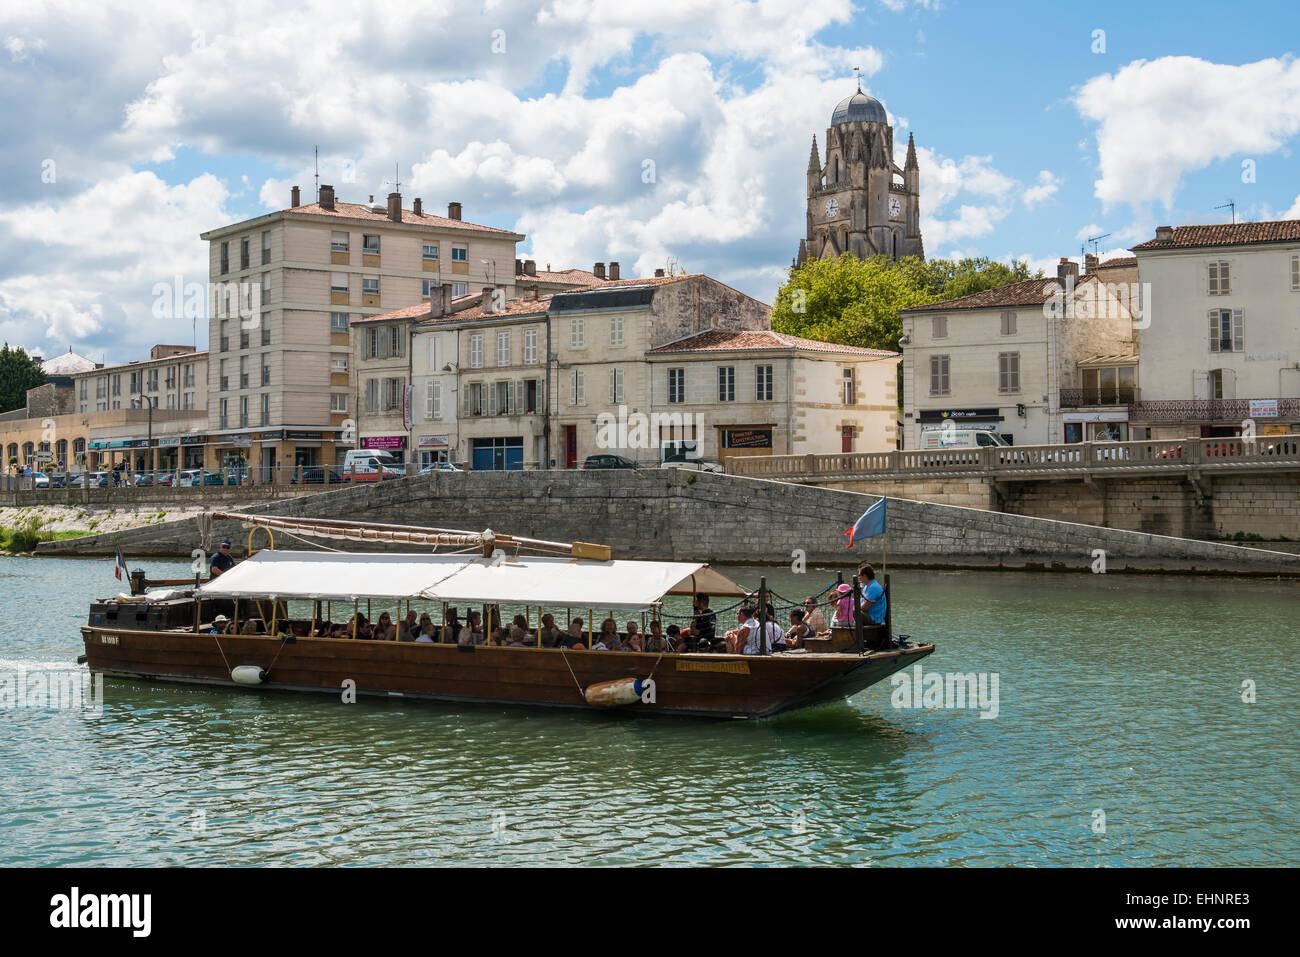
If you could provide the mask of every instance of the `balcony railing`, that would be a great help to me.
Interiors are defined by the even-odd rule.
[[[1060,408],[1075,408],[1097,406],[1125,406],[1136,402],[1140,391],[1133,387],[1109,388],[1108,389],[1088,388],[1064,389],[1060,390]]]
[[[1244,420],[1251,418],[1251,399],[1245,398],[1219,399],[1158,400],[1136,401],[1130,410],[1130,421],[1157,423],[1202,422],[1217,422],[1238,425]],[[1300,418],[1300,398],[1281,398],[1276,400],[1278,418],[1282,420]]]

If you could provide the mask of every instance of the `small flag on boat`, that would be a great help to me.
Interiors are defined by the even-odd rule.
[[[115,547],[115,577],[120,581],[125,579],[129,579],[129,573],[121,551],[120,547]]]
[[[855,539],[861,538],[871,538],[885,533],[886,513],[886,498],[882,497],[879,501],[874,504],[860,517],[852,528],[843,533],[849,537],[848,548],[852,549]]]

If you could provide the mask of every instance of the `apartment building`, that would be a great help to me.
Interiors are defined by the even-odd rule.
[[[513,292],[515,248],[522,234],[464,221],[460,203],[449,203],[445,217],[426,211],[420,198],[407,210],[395,192],[382,204],[342,202],[331,186],[322,184],[317,202],[301,204],[299,188],[293,187],[289,208],[201,234],[209,244],[211,285],[209,389],[212,393],[204,462],[211,467],[247,462],[255,467],[253,477],[268,480],[299,465],[334,464],[357,421],[357,383],[352,371],[354,348],[350,336],[353,321],[420,304],[445,285],[453,298],[468,295],[472,287],[501,284],[508,294]]]
[[[1151,289],[1150,316],[1141,331],[1141,358],[1137,366],[1143,392],[1133,408],[1133,422],[1152,438],[1238,436],[1249,422],[1259,435],[1300,431],[1300,220],[1269,222],[1158,227],[1154,238],[1133,247],[1142,283]]]
[[[1137,335],[1133,315],[1138,306],[1136,262],[1124,259],[1100,263],[1087,256],[1087,273],[1080,278],[1077,263],[1062,258],[1055,278],[1032,279],[956,299],[903,309],[903,448],[919,448],[921,430],[949,422],[996,431],[1013,444],[1032,445],[1100,439],[1129,439],[1129,407],[1137,392]]]

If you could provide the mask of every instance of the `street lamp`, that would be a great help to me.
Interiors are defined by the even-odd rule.
[[[152,451],[152,415],[153,405],[146,397],[143,390],[140,391],[140,399],[141,407],[148,408],[147,429],[147,454],[150,460],[150,465],[154,464],[152,461],[153,456]],[[150,469],[151,473],[154,470]]]

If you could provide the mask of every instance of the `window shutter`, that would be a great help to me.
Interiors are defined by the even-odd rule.
[[[497,414],[497,385],[495,382],[490,384],[489,388],[488,405],[487,411],[489,415],[493,415]]]
[[[608,402],[612,404],[616,401],[616,369],[610,369],[608,379]]]
[[[1244,349],[1244,322],[1242,309],[1233,309],[1232,315],[1233,348],[1234,352],[1242,352]]]
[[[1300,290],[1300,256],[1293,256],[1291,259],[1291,288],[1293,291]]]
[[[467,417],[470,413],[470,386],[466,385],[463,390],[463,394],[462,415]]]
[[[1219,352],[1219,311],[1211,309],[1208,314],[1209,320],[1209,348],[1211,352]]]
[[[585,404],[585,373],[580,370],[577,374],[577,404]]]

